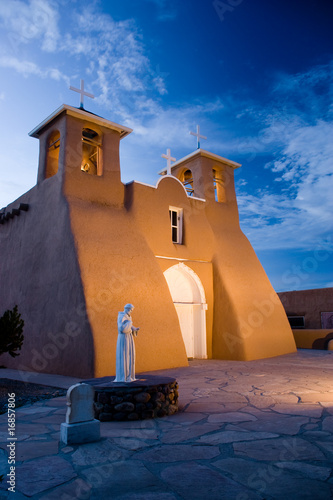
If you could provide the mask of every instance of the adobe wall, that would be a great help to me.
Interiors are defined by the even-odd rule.
[[[127,302],[133,303],[135,307],[133,316],[136,325],[140,325],[140,333],[135,341],[137,354],[136,368],[137,372],[184,366],[188,364],[177,315],[169,291],[166,281],[147,240],[125,204],[125,186],[120,180],[119,149],[119,134],[108,130],[100,130],[103,140],[102,150],[103,176],[88,175],[80,171],[77,158],[73,153],[81,142],[83,122],[70,117],[68,121],[71,131],[67,135],[65,158],[66,172],[63,188],[70,210],[70,224],[77,252],[88,316],[93,335],[94,343],[95,377],[115,374],[117,331],[117,316]],[[167,234],[170,235],[169,220]],[[158,204],[151,207],[154,211]]]
[[[0,226],[1,281],[0,296],[0,316],[7,309],[11,309],[17,304],[24,321],[24,341],[19,357],[11,358],[8,354],[1,356],[1,363],[10,368],[83,377],[93,376],[94,372],[94,345],[90,328],[85,315],[85,301],[75,249],[69,221],[69,215],[67,203],[61,194],[60,179],[57,174],[31,190],[7,207],[7,210],[18,207],[20,203],[29,203],[29,210],[21,213]]]
[[[293,329],[293,333],[297,347],[298,348],[312,349],[325,350],[332,350],[333,332],[333,328],[329,329]]]
[[[205,292],[209,291],[209,305],[207,313],[207,328],[208,356],[214,358],[248,360],[274,356],[296,351],[295,342],[286,315],[279,299],[272,287],[251,245],[239,227],[238,214],[232,171],[227,171],[228,180],[225,185],[226,203],[217,203],[214,198],[213,183],[208,184],[210,191],[201,192],[206,196],[207,201],[197,200],[187,196],[183,187],[176,179],[170,176],[162,177],[156,189],[135,183],[126,186],[125,197],[127,207],[155,255],[159,256],[158,260],[163,271],[182,260],[197,273],[204,286]],[[170,234],[169,205],[184,209],[184,245],[179,245],[172,243]],[[200,168],[206,172],[212,169],[212,162],[205,158]],[[175,260],[164,260],[159,257],[167,257]],[[203,186],[209,182],[202,181]]]
[[[206,205],[205,201],[189,198],[181,184],[176,178],[170,176],[161,178],[156,188],[143,185],[135,182],[125,186],[125,203],[129,216],[135,220],[135,224],[139,227],[154,255],[210,262],[214,248],[214,235],[208,222],[205,211]],[[172,242],[171,236],[169,210],[171,206],[183,209],[183,244],[176,244]]]
[[[157,189],[136,183],[126,185],[125,195],[126,205],[129,214],[144,236],[163,273],[169,268],[179,263],[179,258],[197,274],[203,285],[205,292],[207,304],[206,320],[207,352],[208,357],[212,357],[212,333],[214,302],[213,289],[213,273],[211,259],[214,247],[214,236],[208,223],[205,211],[205,201],[193,199],[187,196],[183,186],[172,175],[160,179]],[[171,238],[169,209],[170,205],[183,209],[183,245],[173,243]],[[165,300],[173,303],[169,292]],[[163,274],[161,278],[165,281]]]
[[[29,203],[30,210],[0,227],[0,234],[6,235],[0,242],[3,262],[2,283],[10,283],[9,289],[0,291],[2,309],[11,308],[17,303],[25,321],[25,338],[22,353],[16,360],[7,357],[3,362],[10,367],[54,373],[85,377],[99,377],[115,374],[118,312],[129,302],[134,304],[133,323],[141,328],[135,341],[137,355],[136,372],[142,372],[188,365],[177,314],[163,271],[182,260],[198,275],[204,287],[208,306],[206,317],[208,357],[224,359],[249,360],[293,352],[295,344],[284,310],[249,242],[240,230],[232,168],[214,159],[198,156],[178,167],[196,170],[195,190],[205,200],[188,197],[181,182],[171,175],[162,178],[156,188],[136,183],[124,186],[120,180],[119,149],[120,134],[116,131],[94,126],[102,137],[102,176],[94,176],[81,172],[82,127],[89,126],[89,121],[64,114],[45,126],[40,135],[41,151],[38,185],[17,201]],[[58,174],[44,181],[45,149],[48,137],[55,127],[60,130],[61,144]],[[183,245],[174,244],[171,239],[169,206],[183,209],[184,224]],[[215,202],[212,168],[219,169],[221,202]]]
[[[217,242],[216,253],[213,260],[214,268],[214,291],[215,299],[213,339],[213,357],[223,359],[235,359],[250,360],[286,354],[297,350],[290,326],[282,305],[256,255],[251,245],[240,229],[226,234],[219,233],[216,227]]]
[[[305,328],[310,329],[317,329],[322,328],[321,321],[321,312],[333,312],[333,288],[324,288],[320,289],[314,289],[297,291],[281,292],[278,294],[288,316],[305,316]]]
[[[117,314],[129,301],[135,304],[134,322],[142,328],[136,341],[137,359],[136,372],[188,365],[177,315],[163,273],[148,244],[124,206],[124,186],[120,180],[119,153],[119,134],[101,127],[103,176],[91,176],[80,171],[82,127],[88,125],[72,116],[63,115],[43,128],[39,138],[41,144],[38,185],[14,204],[23,201],[30,204],[30,210],[25,214],[10,221],[12,228],[8,238],[3,238],[1,253],[7,263],[2,275],[2,281],[11,283],[12,294],[4,291],[0,297],[4,310],[17,304],[25,322],[25,339],[21,355],[15,359],[5,356],[3,361],[9,367],[83,377],[115,375],[115,356],[117,336]],[[45,151],[48,138],[55,129],[60,131],[59,171],[55,176],[45,180]]]
[[[115,374],[117,331],[117,316],[127,302],[135,305],[133,316],[134,325],[140,327],[140,332],[135,340],[136,350],[136,372],[148,371],[181,366],[187,366],[187,359],[177,316],[166,281],[156,260],[140,231],[125,209],[111,210],[108,206],[89,203],[85,200],[69,198],[71,225],[76,243],[88,315],[94,338],[95,368],[95,377]]]

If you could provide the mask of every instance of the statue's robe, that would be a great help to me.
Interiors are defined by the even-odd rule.
[[[135,380],[135,348],[132,330],[132,319],[126,312],[119,312],[117,321],[118,329],[118,335],[116,353],[116,375],[115,382],[131,382]]]

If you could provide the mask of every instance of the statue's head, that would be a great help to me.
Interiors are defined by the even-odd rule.
[[[135,307],[131,304],[126,304],[124,308],[124,311],[127,313],[133,312],[132,311],[134,308]]]

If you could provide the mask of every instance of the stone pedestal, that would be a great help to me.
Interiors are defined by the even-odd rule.
[[[100,421],[95,419],[90,421],[70,424],[66,423],[61,423],[60,435],[61,441],[66,444],[77,444],[98,441],[100,438]]]
[[[130,383],[122,382],[114,382],[114,377],[106,377],[95,379],[85,380],[85,384],[90,384],[94,390],[94,416],[101,421],[126,421],[139,420],[160,417],[171,415],[178,411],[178,384],[175,378],[159,376],[139,374],[136,381]]]

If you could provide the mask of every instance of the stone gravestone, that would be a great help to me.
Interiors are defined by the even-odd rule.
[[[94,418],[94,411],[93,407],[94,397],[94,388],[87,384],[82,383],[80,384],[76,384],[70,387],[67,392],[67,405],[66,422],[61,424],[61,441],[67,444],[76,444],[96,441],[100,439],[100,422]]]

